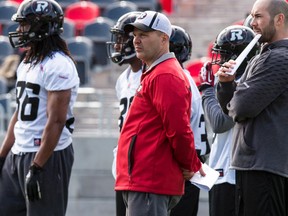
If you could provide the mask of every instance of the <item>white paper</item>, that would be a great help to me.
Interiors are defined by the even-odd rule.
[[[226,72],[227,74],[232,75],[236,72],[238,68],[241,64],[245,58],[249,53],[258,41],[261,36],[261,34],[257,34],[253,39],[246,47],[236,59],[236,65],[235,63],[234,67],[231,72]]]
[[[210,167],[206,164],[204,164],[206,163],[202,164],[203,171],[205,172],[206,176],[201,176],[201,173],[200,175],[199,171],[195,173],[193,177],[190,180],[190,182],[199,188],[203,190],[209,191],[213,186],[217,180],[220,174],[220,173],[216,171]]]

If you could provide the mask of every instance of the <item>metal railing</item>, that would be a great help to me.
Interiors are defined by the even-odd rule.
[[[108,135],[118,133],[118,123],[119,111],[118,104],[116,96],[114,89],[97,89],[88,87],[79,88],[78,96],[73,110],[75,118],[75,133],[92,134]],[[14,91],[11,91],[11,93],[0,95],[0,133],[5,133],[7,129],[8,124],[13,113],[15,109],[16,104]]]

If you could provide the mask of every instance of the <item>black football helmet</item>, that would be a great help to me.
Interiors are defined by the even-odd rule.
[[[133,23],[136,19],[141,13],[141,12],[136,11],[134,12],[129,12],[121,16],[118,20],[116,24],[112,27],[110,31],[111,33],[111,41],[110,41],[106,43],[108,56],[112,61],[112,62],[116,63],[120,65],[127,63],[131,59],[136,56],[136,55],[133,43],[133,37],[132,32],[126,34],[123,27],[127,24]]]
[[[245,26],[239,25],[231,25],[223,30],[219,33],[214,44],[212,48],[212,64],[217,64],[221,66],[222,66],[222,64],[230,60],[231,59],[235,60],[241,53],[245,48],[253,39],[255,35],[255,34],[251,28]],[[246,62],[247,65],[247,63],[253,56],[257,54],[258,51],[260,46],[258,42],[250,52],[247,56],[243,63]]]
[[[29,43],[35,41],[40,41],[46,38],[51,35],[60,34],[63,32],[63,22],[64,18],[63,11],[60,5],[56,1],[52,0],[24,0],[20,5],[17,11],[17,13],[12,16],[11,20],[15,22],[22,23],[26,23],[30,25],[30,29],[25,32],[19,31],[13,32],[9,32],[9,36],[11,45],[15,48],[16,47],[25,47]]]
[[[180,63],[182,63],[190,59],[192,50],[192,41],[190,35],[181,27],[174,25],[172,25],[172,32],[169,40],[170,44],[169,45],[170,52],[174,52],[175,55],[177,59]]]

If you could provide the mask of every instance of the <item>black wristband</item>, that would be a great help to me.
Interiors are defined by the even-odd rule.
[[[44,169],[42,168],[34,163],[34,164],[31,165],[29,169],[29,171],[30,169],[32,173],[35,174],[40,172]]]
[[[204,85],[199,85],[198,88],[200,92],[210,87],[212,87],[212,85],[206,84],[202,84]]]

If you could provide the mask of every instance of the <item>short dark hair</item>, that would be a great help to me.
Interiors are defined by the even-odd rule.
[[[281,13],[285,16],[285,25],[287,25],[288,23],[288,2],[287,4],[286,0],[271,0],[269,5],[268,7],[268,11],[271,17],[273,18],[277,15]]]

